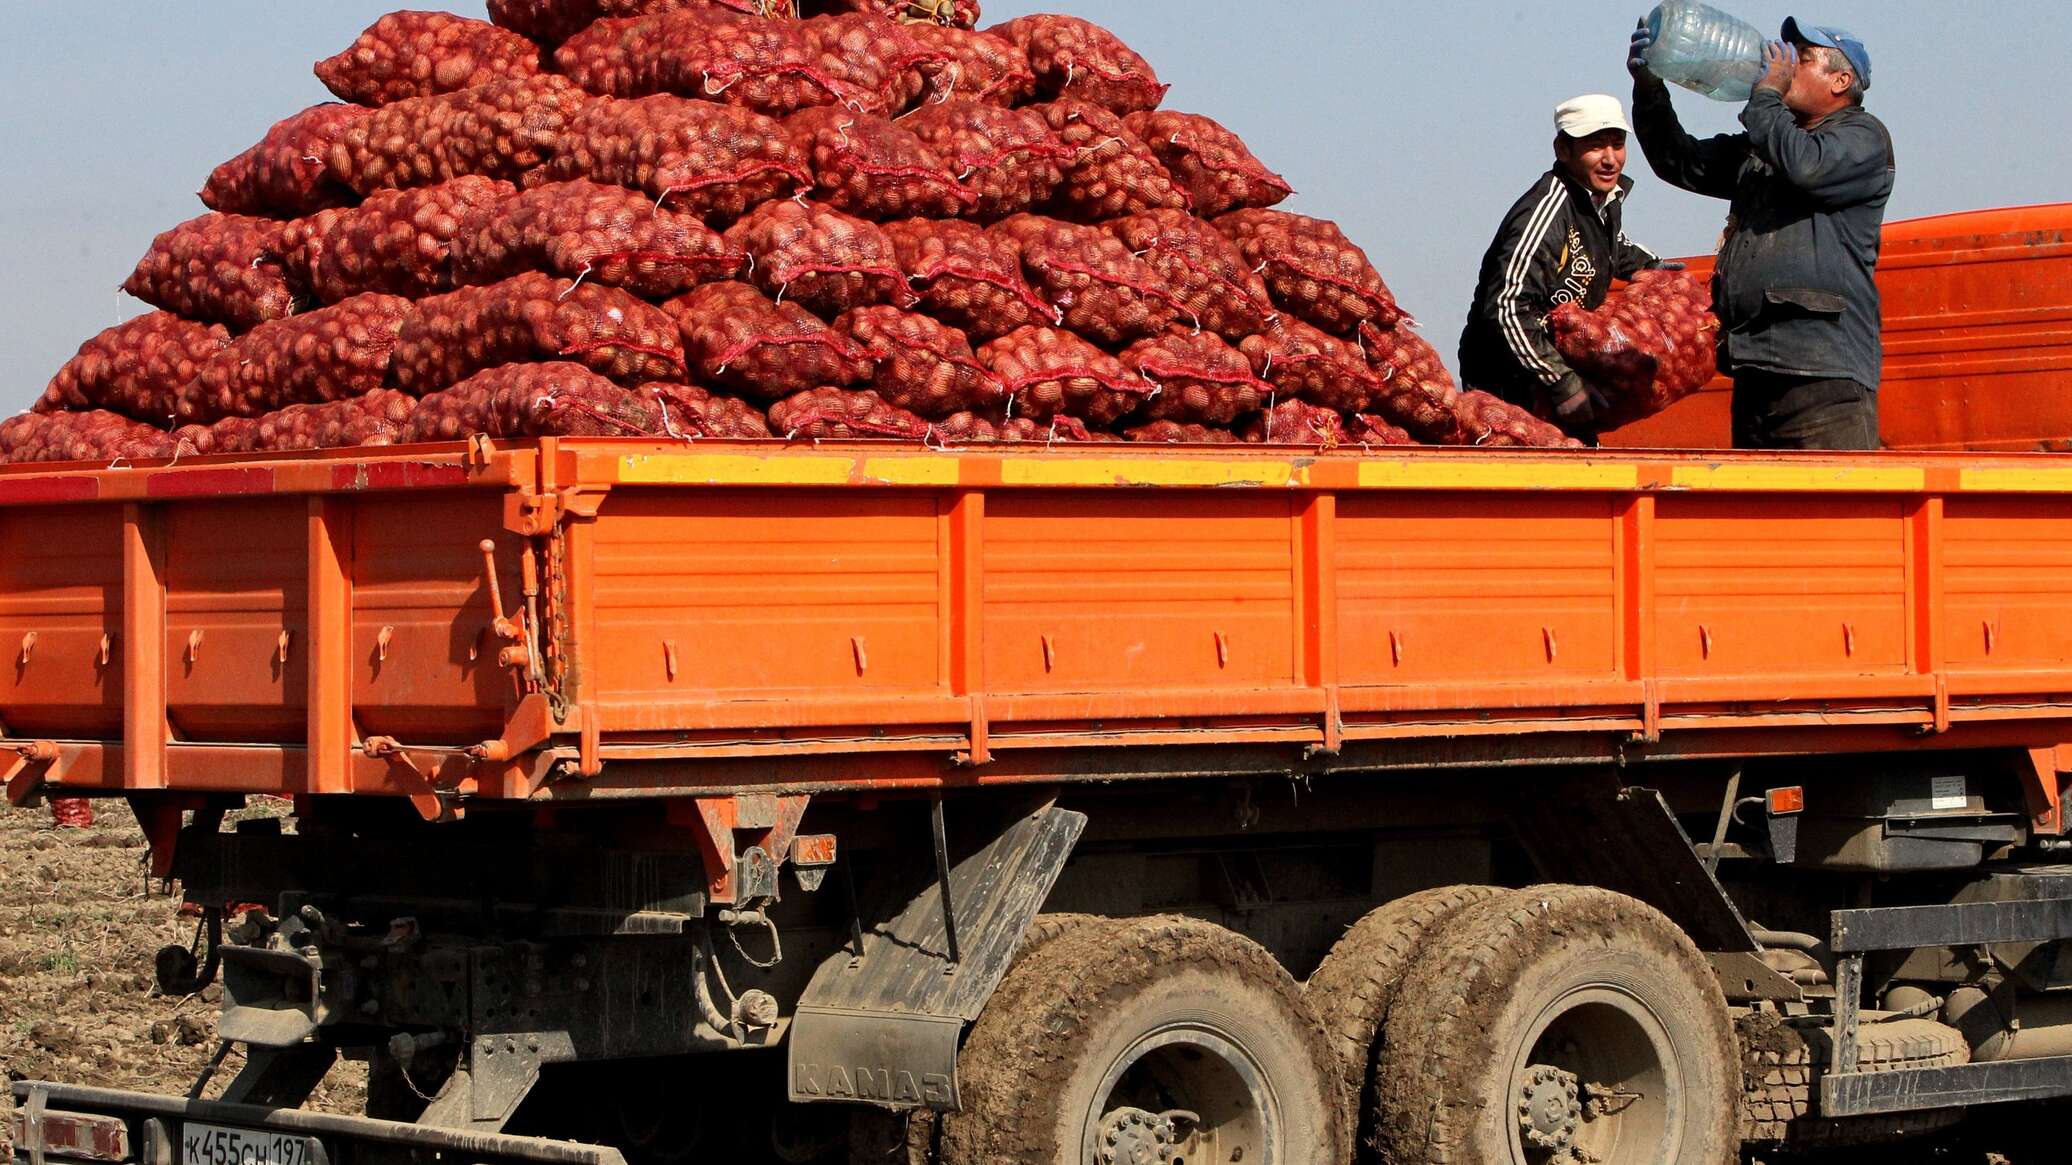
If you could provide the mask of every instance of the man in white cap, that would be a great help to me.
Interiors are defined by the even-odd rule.
[[[1721,320],[1720,367],[1733,377],[1733,441],[1739,448],[1865,450],[1879,448],[1877,395],[1882,361],[1881,306],[1875,277],[1884,215],[1896,171],[1891,133],[1862,103],[1871,78],[1871,58],[1861,39],[1843,29],[1788,19],[1765,53],[1765,69],[1740,117],[1745,132],[1697,139],[1680,126],[1664,83],[1651,73],[1645,56],[1652,41],[1644,20],[1633,35],[1628,62],[1635,84],[1635,118],[1647,160],[1662,180],[1698,194],[1730,200],[1729,227],[1716,262],[1715,311]]]
[[[1475,295],[1459,350],[1463,383],[1493,393],[1551,421],[1573,436],[1593,441],[1606,403],[1602,393],[1576,373],[1556,350],[1544,325],[1556,305],[1579,301],[1592,310],[1602,305],[1614,279],[1626,279],[1642,268],[1664,265],[1652,252],[1629,241],[1623,230],[1623,204],[1634,183],[1624,175],[1629,125],[1617,97],[1590,93],[1562,103],[1555,110],[1554,164],[1510,209],[1483,259]]]

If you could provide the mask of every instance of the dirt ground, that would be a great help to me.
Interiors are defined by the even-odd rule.
[[[159,996],[152,971],[158,948],[195,939],[194,921],[178,917],[178,886],[170,897],[149,882],[143,836],[123,801],[97,800],[91,829],[56,829],[46,808],[18,809],[0,803],[0,1078],[0,1085],[34,1079],[184,1094],[212,1055],[220,987],[212,986],[195,996]],[[312,1107],[356,1113],[362,1103],[364,1075],[359,1064],[340,1064],[311,1102]],[[0,1088],[0,1161],[11,1159],[12,1094]],[[213,1080],[212,1095],[234,1074],[243,1058],[234,1051]]]

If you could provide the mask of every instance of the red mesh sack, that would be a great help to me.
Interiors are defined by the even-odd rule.
[[[1012,239],[964,221],[907,220],[884,225],[909,284],[917,290],[920,309],[981,341],[998,337],[1031,323],[1057,324],[1061,314],[1030,287],[1022,273],[1020,248]]]
[[[166,312],[152,312],[108,329],[82,344],[76,355],[57,372],[34,407],[39,412],[106,409],[140,419],[164,421],[173,417],[178,393],[210,359],[231,343],[230,333],[220,325],[197,323]]]
[[[1079,417],[1092,424],[1106,426],[1136,410],[1154,389],[1117,359],[1068,331],[1031,325],[983,345],[977,352],[979,360],[996,374],[1011,397],[1013,411],[1039,420],[1063,413]]]
[[[1381,380],[1370,404],[1372,411],[1403,427],[1422,442],[1440,444],[1473,444],[1472,438],[1459,429],[1459,390],[1437,350],[1406,324],[1384,329],[1363,324],[1359,337],[1368,363]]]
[[[484,370],[449,388],[420,399],[401,443],[459,440],[477,433],[501,440],[547,436],[657,436],[663,433],[662,409],[655,399],[616,385],[576,363],[554,361],[532,364],[510,364]]]
[[[77,412],[37,413],[22,414],[0,425],[0,460],[18,463],[70,461],[100,462],[105,464],[169,456],[173,452],[169,433],[105,410]]]
[[[492,22],[543,44],[557,45],[601,19],[641,16],[681,9],[716,6],[751,15],[760,15],[775,19],[796,17],[793,0],[488,0],[488,12]]]
[[[540,70],[540,48],[526,37],[488,23],[444,12],[407,10],[388,13],[369,27],[345,50],[316,64],[313,72],[324,85],[343,100],[369,106],[457,91],[505,78],[535,76]]]
[[[1551,423],[1541,420],[1528,411],[1483,391],[1469,390],[1460,394],[1456,414],[1462,443],[1485,447],[1580,448],[1583,443],[1569,437]]]
[[[1168,87],[1160,83],[1151,65],[1108,30],[1076,17],[1040,13],[1015,19],[988,30],[1013,42],[1026,53],[1041,94],[1047,98],[1066,97],[1084,101],[1120,113],[1154,109],[1162,101]]]
[[[818,48],[794,22],[757,18],[706,4],[637,18],[600,20],[564,43],[554,54],[559,70],[590,93],[621,98],[670,93],[741,106],[779,118],[818,105],[844,104],[857,109],[882,111],[883,99],[877,92],[858,88],[821,68]]]
[[[241,336],[200,366],[195,376],[178,393],[175,414],[182,423],[209,423],[227,416],[254,417],[292,405],[336,401],[368,392],[384,384],[404,320],[414,310],[409,299],[370,293],[291,318],[262,324]]]
[[[90,799],[82,797],[52,797],[48,800],[54,828],[88,829],[93,826],[94,818]]]
[[[1131,251],[1139,256],[1163,281],[1173,295],[1182,319],[1234,343],[1267,329],[1277,316],[1265,285],[1233,243],[1207,223],[1181,210],[1153,210],[1103,224]]]
[[[1719,323],[1712,311],[1712,295],[1707,281],[1683,271],[1650,270],[1637,273],[1632,282],[1613,291],[1599,310],[1593,312],[1574,302],[1558,305],[1548,319],[1555,345],[1576,372],[1611,395],[1613,408],[1604,421],[1607,428],[1651,416],[1700,388],[1716,376],[1716,339]]]
[[[732,388],[758,400],[773,401],[819,386],[857,384],[871,378],[873,365],[870,354],[793,302],[774,302],[746,284],[729,282],[706,285],[665,304],[663,309],[677,321],[689,361],[701,378]]]
[[[654,383],[639,387],[636,392],[657,402],[665,434],[680,439],[759,439],[771,436],[764,412],[737,398],[715,394],[701,387],[667,383]]]
[[[533,269],[623,288],[646,298],[665,298],[710,280],[731,278],[743,269],[747,257],[692,215],[659,210],[646,195],[623,187],[580,180],[543,185],[477,211],[451,247],[455,278],[462,283],[488,283]]]
[[[357,207],[329,210],[284,225],[281,238],[282,257],[294,280],[323,302],[333,303],[370,291],[418,298],[454,288],[450,249],[473,212],[512,196],[517,189],[508,182],[467,175],[429,188],[377,191]]]
[[[1167,111],[1134,113],[1125,118],[1125,125],[1145,143],[1188,194],[1196,214],[1211,218],[1240,208],[1266,208],[1278,204],[1293,193],[1291,186],[1257,159],[1237,135],[1207,116]]]
[[[816,439],[887,438],[922,439],[929,435],[929,422],[911,412],[893,406],[873,391],[822,387],[788,397],[769,408],[769,423],[774,434],[791,439]]]
[[[250,437],[251,449],[280,452],[397,444],[407,435],[417,403],[416,397],[393,390],[379,389],[357,397],[327,402],[294,405],[257,417]]]
[[[565,78],[546,74],[498,81],[457,92],[402,100],[380,108],[346,128],[327,154],[328,169],[337,180],[365,195],[381,189],[423,186],[472,174],[515,181],[540,168],[554,153],[570,123],[590,98]]]
[[[1297,400],[1284,400],[1250,420],[1239,435],[1244,442],[1283,445],[1310,445],[1331,448],[1344,443],[1348,435],[1338,411]]]
[[[933,443],[1029,443],[1087,442],[1095,439],[1084,423],[1074,418],[1059,414],[1040,420],[1024,417],[1001,418],[993,414],[966,411],[958,413],[932,424],[929,437]]]
[[[1056,213],[1069,218],[1093,222],[1160,209],[1191,210],[1191,200],[1147,146],[1126,128],[1119,116],[1097,106],[1078,101],[1062,100],[1033,108],[1042,114],[1061,142],[1076,152],[1062,165],[1062,178],[1052,204]]]
[[[867,13],[887,19],[907,22],[913,27],[949,27],[959,30],[970,30],[975,24],[981,11],[977,0],[806,0],[801,6],[801,14],[809,17],[831,13],[852,12]]]
[[[1372,371],[1356,346],[1327,335],[1297,319],[1282,318],[1269,330],[1241,341],[1240,346],[1258,376],[1273,385],[1280,395],[1339,411],[1354,412],[1365,410],[1382,385],[1378,376]]]
[[[879,227],[820,204],[789,200],[764,203],[727,230],[726,241],[752,256],[751,282],[776,297],[793,299],[809,309],[829,318],[854,308],[879,303],[912,306],[917,299],[910,290],[890,239]]]
[[[217,454],[237,454],[253,452],[256,448],[259,418],[230,417],[208,424],[189,424],[178,427],[171,434],[172,455],[176,458]]]
[[[298,307],[297,297],[281,261],[282,223],[245,216],[209,212],[156,236],[150,249],[123,285],[123,290],[154,306],[194,320],[221,322],[236,330],[291,315]]]
[[[1026,212],[1050,200],[1063,180],[1062,164],[1077,157],[1077,150],[1063,143],[1040,113],[1025,109],[1011,109],[974,100],[956,100],[922,106],[899,121],[936,152],[970,194],[967,212],[974,217],[990,220]]]
[[[209,209],[237,214],[299,216],[329,207],[349,205],[354,193],[331,176],[324,159],[346,129],[369,115],[365,107],[325,102],[276,123],[257,144],[214,169],[199,196]]]
[[[513,362],[573,360],[622,384],[681,378],[685,367],[679,332],[672,317],[621,289],[592,284],[577,284],[535,271],[484,287],[472,287],[421,300],[404,324],[392,361],[391,383],[419,396],[451,386],[479,371]]]
[[[1020,249],[1025,274],[1040,296],[1057,308],[1064,326],[1098,343],[1117,345],[1158,333],[1173,323],[1178,309],[1176,298],[1152,269],[1106,230],[1030,215],[1016,215],[990,228],[1013,240]]]
[[[1349,439],[1356,443],[1369,447],[1411,446],[1421,444],[1409,432],[1379,416],[1368,414],[1357,414],[1347,419],[1346,426]]]
[[[869,219],[955,216],[973,205],[977,197],[961,185],[945,160],[909,130],[884,118],[839,107],[820,107],[799,112],[784,123],[799,149],[809,158],[815,178],[815,196],[833,209]]]
[[[798,28],[814,58],[814,66],[836,82],[844,107],[889,115],[909,108],[927,89],[924,69],[948,62],[949,53],[914,36],[910,27],[875,13],[849,12],[805,22]]]
[[[759,203],[813,187],[813,175],[807,158],[780,122],[748,109],[667,95],[657,95],[631,100],[598,99],[575,116],[546,174],[559,180],[582,178],[640,189],[674,210],[732,220]]]
[[[867,385],[890,404],[932,419],[974,409],[996,409],[1006,403],[1006,390],[992,372],[978,362],[966,335],[929,317],[885,305],[856,309],[833,322],[836,330],[848,336],[861,349],[869,353],[876,366]]]
[[[938,58],[919,65],[925,86],[921,101],[931,103],[963,99],[1014,107],[1034,95],[1036,82],[1025,52],[1013,42],[994,34],[929,23],[910,25],[909,34]]]
[[[1250,265],[1260,271],[1277,305],[1333,335],[1351,335],[1362,322],[1386,327],[1406,317],[1367,256],[1331,222],[1276,210],[1239,210],[1215,219],[1215,226],[1235,243]]]
[[[1167,420],[1226,426],[1267,406],[1276,391],[1273,385],[1256,377],[1246,356],[1213,334],[1172,331],[1137,342],[1121,353],[1121,362],[1151,384],[1156,391],[1135,414],[1144,420]]]
[[[1124,440],[1137,443],[1172,444],[1230,444],[1239,442],[1239,436],[1229,428],[1169,420],[1159,420],[1123,431]]]

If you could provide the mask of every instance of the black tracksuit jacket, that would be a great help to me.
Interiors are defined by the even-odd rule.
[[[1658,260],[1653,253],[1629,241],[1622,230],[1623,206],[1633,181],[1622,177],[1616,194],[1600,210],[1588,190],[1556,168],[1549,170],[1513,205],[1483,259],[1473,304],[1460,344],[1459,359],[1464,386],[1482,389],[1545,416],[1549,408],[1548,391],[1572,371],[1554,347],[1545,326],[1546,317],[1558,305],[1579,300],[1590,310],[1602,306],[1614,279],[1625,279]]]

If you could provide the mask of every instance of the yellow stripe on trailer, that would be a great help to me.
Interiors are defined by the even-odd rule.
[[[1363,488],[1588,490],[1597,489],[1630,490],[1638,487],[1638,468],[1630,464],[1578,463],[1567,461],[1515,461],[1508,458],[1494,461],[1373,460],[1359,463],[1357,482]]]
[[[1671,471],[1671,488],[1698,490],[1749,490],[1791,492],[1917,492],[1926,489],[1926,471],[1916,467],[1892,467],[1824,465],[1724,464],[1675,466]]]
[[[1303,486],[1310,484],[1310,468],[1287,461],[1211,460],[1159,456],[1140,458],[1005,458],[1000,465],[1001,483],[1012,486],[1129,486],[1208,487],[1255,485],[1263,487]]]

